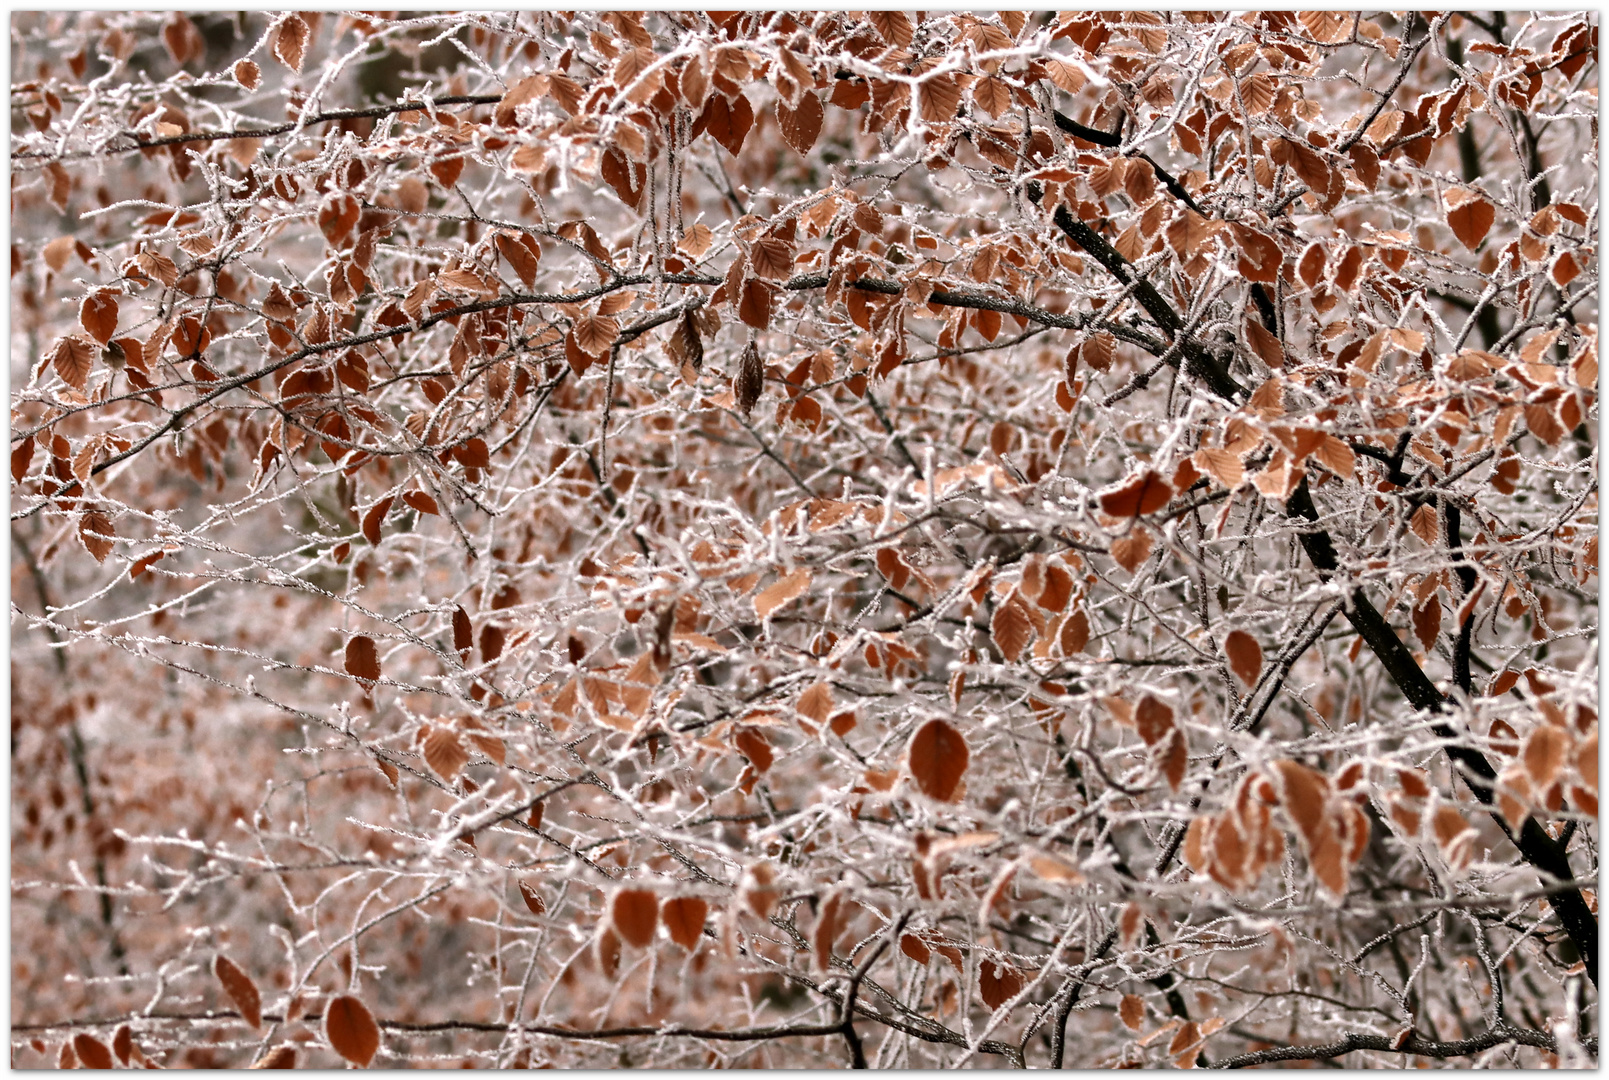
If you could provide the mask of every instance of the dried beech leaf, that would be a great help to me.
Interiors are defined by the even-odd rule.
[[[952,801],[958,796],[962,778],[969,764],[969,750],[963,735],[945,721],[933,718],[922,725],[912,737],[908,752],[908,761],[911,775],[924,795],[942,802]]]
[[[355,635],[348,642],[345,653],[345,670],[357,680],[372,684],[381,678],[381,668],[376,645],[373,639],[363,635]]]
[[[1242,682],[1249,687],[1255,684],[1261,672],[1263,663],[1263,655],[1261,647],[1256,639],[1244,631],[1234,630],[1226,637],[1224,647],[1231,669]]]
[[[685,896],[668,899],[660,907],[659,916],[673,942],[690,951],[696,949],[702,937],[709,907],[703,898]]]
[[[213,971],[243,1019],[254,1028],[262,1028],[261,997],[255,984],[247,974],[226,956],[219,954],[214,958]]]
[[[611,899],[609,911],[612,928],[623,942],[637,948],[646,948],[652,941],[658,923],[659,911],[658,895],[651,889],[624,888],[614,893]]]
[[[379,1030],[371,1013],[361,1000],[352,995],[341,995],[330,1000],[324,1011],[324,1034],[331,1047],[344,1059],[360,1067],[368,1067],[378,1052],[380,1044]]]

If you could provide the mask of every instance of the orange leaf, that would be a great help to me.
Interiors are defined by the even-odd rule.
[[[991,1010],[999,1009],[1022,989],[1024,982],[1022,974],[1010,965],[986,960],[980,965],[979,978],[980,997]]]
[[[1145,1012],[1143,999],[1135,995],[1124,995],[1121,999],[1119,1006],[1119,1016],[1125,1026],[1134,1031],[1140,1030],[1144,1019]]]
[[[797,106],[790,109],[785,101],[779,100],[776,106],[778,125],[787,144],[802,156],[809,153],[820,133],[824,117],[824,108],[818,96],[807,89],[802,95]]]

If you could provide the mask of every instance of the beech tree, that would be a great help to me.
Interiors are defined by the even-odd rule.
[[[259,13],[23,13],[12,17],[12,1051],[14,1064],[973,1067],[1233,1066],[1332,1059],[1349,1066],[1586,1066],[1597,1059],[1597,18],[1581,13]]]

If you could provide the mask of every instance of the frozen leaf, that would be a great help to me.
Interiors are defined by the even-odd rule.
[[[108,518],[102,512],[91,510],[81,515],[78,526],[79,537],[86,550],[101,564],[113,550],[116,534]]]
[[[61,378],[75,389],[81,392],[85,390],[94,359],[99,350],[94,343],[79,336],[73,335],[59,339],[53,348],[51,362],[54,369]]]
[[[1134,995],[1124,995],[1121,999],[1119,1005],[1119,1013],[1122,1023],[1132,1031],[1139,1031],[1144,1021],[1145,1012],[1143,999]]]
[[[923,724],[911,739],[908,754],[909,771],[924,795],[942,802],[952,802],[959,794],[962,778],[968,767],[969,753],[966,741],[958,731],[943,720],[933,719]]]
[[[1416,637],[1427,653],[1431,651],[1440,633],[1442,614],[1440,602],[1436,595],[1432,594],[1421,604],[1415,607],[1412,614],[1412,619]]]
[[[254,1028],[260,1029],[262,1022],[260,993],[252,979],[226,956],[220,953],[214,958],[213,971],[242,1018]]]
[[[375,683],[381,676],[381,668],[376,646],[374,640],[364,635],[355,635],[348,641],[345,652],[345,669],[353,677],[367,683]]]
[[[1008,661],[1015,662],[1021,658],[1032,637],[1033,627],[1025,606],[1017,593],[1013,591],[1007,598],[997,605],[990,623],[990,635],[996,646]]]
[[[690,951],[696,949],[702,937],[709,905],[702,898],[684,896],[667,899],[660,908],[659,916],[673,942]]]
[[[1452,188],[1446,194],[1447,222],[1457,238],[1467,249],[1475,250],[1488,233],[1495,219],[1495,207],[1479,192],[1465,188]]]
[[[807,90],[801,96],[796,106],[790,108],[785,101],[778,101],[776,111],[779,128],[787,144],[802,156],[809,154],[821,131],[824,118],[824,108],[819,98],[814,92]]]
[[[1571,747],[1571,739],[1566,731],[1549,723],[1540,723],[1525,741],[1522,756],[1525,769],[1535,788],[1540,791],[1551,786],[1564,766]]]
[[[997,1010],[1020,992],[1024,984],[1022,973],[1010,965],[987,960],[979,966],[979,992],[984,1004],[992,1010]]]
[[[1102,511],[1116,517],[1136,517],[1153,513],[1165,507],[1173,495],[1170,485],[1155,470],[1145,469],[1134,474],[1117,484],[1101,490],[1098,497]]]
[[[1263,658],[1261,646],[1254,637],[1244,631],[1236,630],[1228,634],[1224,643],[1224,650],[1232,670],[1242,683],[1249,687],[1255,684],[1262,670]]]
[[[757,616],[763,620],[790,601],[804,594],[810,585],[812,574],[808,568],[800,567],[789,572],[755,596],[754,605]]]
[[[432,726],[424,741],[423,751],[426,762],[435,773],[450,784],[454,781],[469,760],[469,755],[462,745],[456,733],[446,727]]]
[[[1149,531],[1143,528],[1135,528],[1129,533],[1112,541],[1109,546],[1110,553],[1116,562],[1131,574],[1142,564],[1150,553],[1152,545],[1152,537]]]
[[[341,995],[330,1000],[325,1008],[324,1019],[324,1035],[331,1047],[344,1059],[360,1067],[368,1067],[378,1052],[380,1044],[379,1030],[371,1013],[361,1000],[352,995]]]
[[[637,948],[644,948],[651,944],[658,923],[659,903],[657,894],[650,889],[634,888],[623,888],[614,893],[610,903],[610,913],[611,927],[623,942]]]
[[[293,72],[300,72],[308,37],[308,26],[298,14],[288,14],[278,25],[273,33],[271,49],[276,58]]]

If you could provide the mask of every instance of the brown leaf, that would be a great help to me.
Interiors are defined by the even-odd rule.
[[[1429,504],[1422,504],[1414,512],[1410,520],[1410,528],[1418,537],[1428,545],[1434,546],[1440,536],[1440,528],[1439,519],[1433,507]]]
[[[742,322],[758,330],[764,330],[770,327],[775,296],[775,288],[759,278],[755,277],[744,280],[739,300],[739,316]]]
[[[1213,448],[1203,448],[1192,455],[1191,461],[1203,472],[1210,476],[1221,486],[1230,490],[1236,489],[1244,481],[1245,469],[1238,455],[1228,450]]]
[[[911,773],[921,791],[929,797],[942,802],[951,802],[958,796],[962,778],[969,763],[969,751],[964,737],[944,720],[933,719],[922,725],[912,738],[909,746],[908,759]]]
[[[905,12],[897,10],[878,10],[866,12],[867,20],[886,44],[903,49],[910,44],[914,36],[914,30],[911,21]]]
[[[365,635],[355,635],[348,642],[345,652],[345,668],[348,673],[361,681],[372,683],[378,680],[382,674],[375,641]]]
[[[795,710],[801,715],[813,720],[818,725],[826,723],[833,707],[834,701],[830,683],[824,681],[814,683],[801,694],[795,705]]]
[[[761,361],[756,344],[751,340],[741,354],[738,373],[733,377],[733,391],[737,408],[744,416],[748,416],[760,398],[764,384],[764,367]]]
[[[821,903],[816,923],[813,930],[812,951],[817,969],[823,972],[830,971],[833,944],[842,926],[843,892],[839,889],[832,889]]]
[[[708,910],[706,901],[698,897],[675,897],[663,902],[659,912],[659,916],[673,942],[690,951],[696,949],[702,937]]]
[[[1156,512],[1166,506],[1174,493],[1166,480],[1153,470],[1143,469],[1120,482],[1097,492],[1101,511],[1116,517],[1132,518]]]
[[[113,1057],[110,1049],[96,1038],[86,1033],[80,1033],[74,1036],[72,1043],[75,1053],[83,1068],[95,1070],[109,1070],[113,1068]]]
[[[214,958],[213,971],[242,1018],[254,1028],[261,1029],[261,996],[255,984],[247,974],[226,956],[219,954]]]
[[[919,97],[922,119],[926,124],[954,120],[959,110],[961,99],[961,88],[954,76],[946,74],[929,77],[919,84]]]
[[[361,524],[363,535],[373,546],[378,546],[381,540],[381,527],[385,517],[394,501],[393,497],[388,496],[378,501],[365,512]]]
[[[1495,219],[1495,208],[1483,195],[1470,189],[1452,188],[1446,195],[1448,225],[1462,244],[1471,251],[1475,250],[1488,233]]]
[[[366,1067],[372,1062],[380,1046],[380,1032],[368,1008],[355,996],[343,995],[334,998],[327,1004],[324,1015],[324,1034],[331,1047],[343,1058],[361,1067]]]
[[[78,529],[79,537],[85,548],[99,563],[103,563],[105,559],[113,551],[116,534],[108,518],[101,512],[92,510],[86,512],[80,517]]]
[[[1263,656],[1259,642],[1245,631],[1235,630],[1226,637],[1224,647],[1231,669],[1248,688],[1255,684],[1262,668]]]
[[[596,358],[607,354],[619,335],[618,323],[612,316],[582,316],[574,322],[572,334],[578,347],[589,356]]]
[[[1427,653],[1432,649],[1440,633],[1442,614],[1439,598],[1433,593],[1420,605],[1413,609],[1412,620],[1416,637]]]
[[[1017,662],[1030,642],[1032,635],[1032,622],[1019,595],[1013,591],[1007,598],[997,605],[990,622],[990,636],[1004,657],[1011,662]]]
[[[1140,701],[1133,712],[1138,733],[1147,746],[1154,746],[1161,742],[1175,727],[1174,710],[1170,706],[1147,693]]]
[[[536,892],[536,887],[521,879],[520,886],[520,900],[525,901],[526,909],[532,914],[547,914],[547,901],[542,900],[542,893]]]
[[[1571,748],[1570,735],[1562,729],[1550,723],[1540,723],[1526,740],[1522,752],[1522,758],[1526,772],[1538,792],[1544,791],[1554,783],[1565,764],[1566,758]]]
[[[616,892],[611,899],[610,908],[611,927],[622,941],[637,948],[644,948],[651,944],[658,923],[659,907],[658,895],[652,890],[639,888],[625,888]]]
[[[997,1010],[1022,990],[1024,983],[1023,974],[1010,965],[991,961],[985,961],[980,965],[979,978],[979,993],[984,1003],[992,1010]]]
[[[1188,744],[1183,730],[1175,728],[1165,743],[1158,760],[1161,770],[1171,789],[1175,793],[1179,791],[1188,768],[1189,761]]]
[[[84,391],[98,349],[94,343],[76,334],[59,339],[52,352],[52,365],[57,374],[66,382],[80,392]]]
[[[272,38],[272,51],[277,59],[293,72],[300,72],[308,36],[308,27],[301,17],[293,13],[287,16],[277,27]]]
[[[791,275],[793,264],[793,249],[791,244],[775,238],[765,238],[756,241],[751,247],[749,254],[750,263],[758,276],[775,281],[786,281]]]
[[[459,653],[461,660],[467,662],[469,653],[473,646],[473,628],[470,618],[461,607],[455,606],[452,617],[452,626],[454,649]]]
[[[705,106],[706,131],[733,156],[737,156],[754,121],[752,106],[744,94],[739,93],[730,101],[720,92],[711,96]]]
[[[1139,1031],[1143,1023],[1145,1012],[1143,999],[1135,995],[1124,995],[1119,1004],[1119,1015],[1122,1023],[1132,1031]]]
[[[770,744],[759,731],[753,728],[740,728],[734,733],[733,741],[738,750],[748,759],[756,771],[763,773],[769,770],[774,760],[773,752]]]
[[[108,344],[116,331],[118,319],[118,304],[115,296],[107,292],[98,292],[85,298],[80,307],[80,325],[97,341],[103,345]]]
[[[283,1044],[274,1048],[251,1065],[250,1069],[294,1069],[296,1065],[296,1048],[289,1044]]]
[[[233,66],[232,74],[237,83],[248,91],[255,90],[260,83],[260,69],[256,63],[248,59],[242,59]]]
[[[779,128],[787,144],[802,156],[808,154],[820,134],[824,117],[824,108],[818,96],[812,91],[806,90],[801,96],[796,107],[790,109],[785,101],[779,100],[776,106],[776,114]]]
[[[427,493],[418,491],[410,491],[403,494],[403,502],[421,514],[434,515],[439,515],[440,511],[435,499]]]
[[[706,225],[699,223],[688,228],[677,246],[678,250],[696,259],[702,257],[704,253],[708,251],[713,242],[713,234],[711,229]]]
[[[1127,535],[1113,540],[1109,546],[1110,553],[1123,569],[1131,573],[1144,562],[1151,550],[1152,542],[1151,532],[1143,528],[1136,528]]]
[[[754,603],[757,616],[763,620],[776,610],[805,592],[812,580],[812,573],[807,567],[795,569],[782,577],[755,596]]]
[[[436,726],[431,728],[424,741],[423,752],[426,762],[433,771],[449,784],[453,782],[470,758],[455,732],[445,727]]]
[[[1064,621],[1060,630],[1060,642],[1062,654],[1069,657],[1084,652],[1090,639],[1090,627],[1088,618],[1083,608],[1079,607],[1073,610]]]
[[[539,265],[540,247],[528,234],[521,232],[501,231],[496,234],[495,241],[498,251],[528,289],[533,285]]]
[[[1245,327],[1248,343],[1256,354],[1271,368],[1283,368],[1285,361],[1285,352],[1277,336],[1264,327],[1259,319],[1249,316],[1245,321]]]
[[[133,1044],[132,1039],[132,1031],[127,1023],[119,1025],[114,1033],[112,1044],[112,1050],[120,1062],[126,1066],[130,1063]]]
[[[901,952],[919,965],[924,967],[931,961],[932,951],[921,938],[913,934],[905,934],[901,937],[900,946]]]

